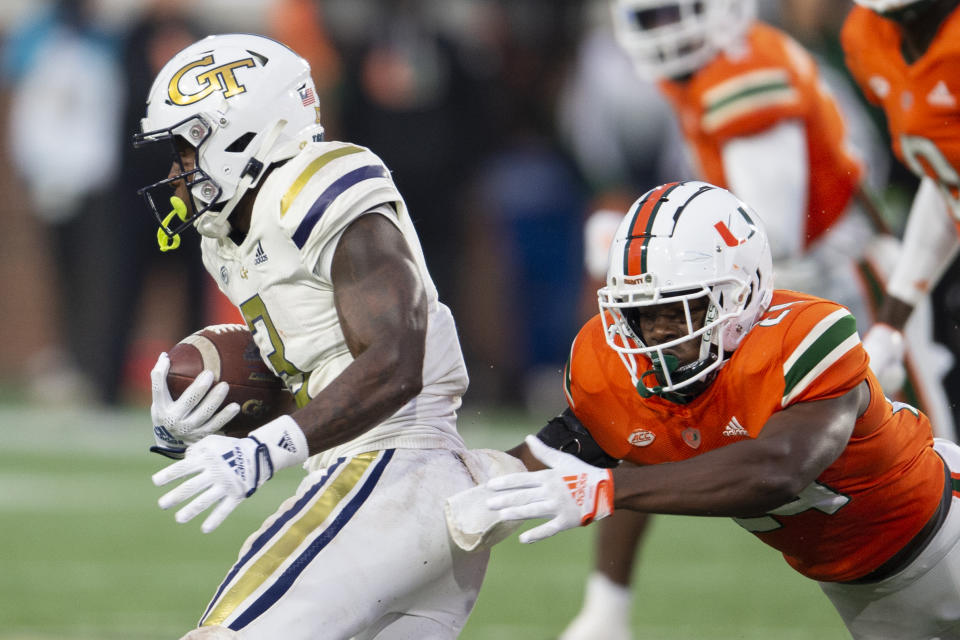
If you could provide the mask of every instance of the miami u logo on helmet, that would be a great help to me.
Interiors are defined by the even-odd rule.
[[[719,221],[713,225],[728,247],[735,247],[744,243],[756,233],[756,227],[752,220],[742,207],[738,207],[737,210],[745,220],[749,230],[749,234],[744,238],[737,238],[731,231],[723,221]]]
[[[221,65],[197,74],[195,78],[200,89],[194,93],[186,93],[180,89],[181,79],[194,68],[211,66],[214,61],[212,55],[208,55],[198,60],[190,63],[181,68],[172,76],[168,88],[168,94],[170,99],[174,104],[182,106],[190,105],[207,97],[215,91],[221,91],[226,99],[245,92],[245,87],[236,79],[235,70],[239,68],[256,66],[253,58],[248,58]]]

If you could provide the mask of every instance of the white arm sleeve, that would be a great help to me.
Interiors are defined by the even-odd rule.
[[[960,243],[954,223],[942,194],[934,181],[924,177],[913,201],[905,230],[900,254],[887,285],[887,293],[911,305],[916,305],[930,292],[956,255]]]
[[[754,136],[734,138],[722,147],[722,160],[729,190],[756,210],[763,219],[770,240],[773,259],[778,260],[799,256],[803,252],[806,223],[809,176],[809,166],[805,126],[801,121],[790,119]]]

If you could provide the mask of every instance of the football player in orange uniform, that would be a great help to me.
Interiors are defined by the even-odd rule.
[[[895,239],[888,236],[874,240],[860,186],[864,179],[861,163],[848,145],[843,117],[831,93],[827,90],[812,56],[786,34],[755,19],[755,0],[721,0],[705,3],[688,0],[611,0],[614,33],[642,79],[653,80],[673,107],[700,177],[732,191],[759,211],[767,224],[779,287],[821,295],[846,305],[865,330],[879,301],[870,299],[891,260],[886,254],[898,251]],[[596,569],[588,579],[584,607],[560,640],[629,640],[630,589],[636,552],[646,526],[647,514],[621,513],[598,528]],[[931,416],[939,435],[953,437],[952,415],[935,366],[914,369],[918,405]],[[619,217],[605,213],[592,216],[586,230],[587,264],[606,265],[607,244],[590,239],[611,237]],[[931,324],[918,317],[910,325],[913,355],[931,360],[926,354],[933,349]],[[592,275],[600,282],[607,276],[601,271]],[[599,620],[605,621],[604,632],[597,634]]]
[[[902,250],[886,287],[887,294],[876,322],[863,341],[871,356],[871,365],[882,378],[902,379],[903,330],[916,304],[931,290],[955,256],[960,242],[952,227],[960,231],[960,55],[960,0],[858,0],[840,33],[848,67],[868,99],[884,109],[895,155],[921,179],[904,234]]]
[[[469,492],[492,513],[491,521],[549,520],[519,536],[528,543],[608,515],[615,508],[648,513],[729,516],[781,553],[795,570],[819,583],[855,638],[960,638],[960,494],[952,490],[960,471],[960,447],[948,440],[934,439],[928,418],[912,407],[886,399],[871,369],[849,309],[828,300],[773,287],[770,247],[758,214],[729,192],[704,182],[682,182],[656,187],[636,201],[618,228],[611,251],[606,285],[598,292],[601,311],[575,337],[565,375],[568,409],[513,451],[531,471],[501,476]],[[455,529],[457,512],[447,519]]]
[[[655,81],[676,114],[699,178],[731,190],[756,208],[768,223],[774,261],[792,265],[829,245],[835,255],[850,256],[851,248],[837,245],[843,236],[854,234],[865,240],[872,234],[863,217],[844,216],[853,207],[864,170],[850,147],[841,112],[822,80],[813,57],[783,32],[755,20],[755,0],[724,0],[710,4],[683,0],[613,0],[611,4],[614,33],[641,78]],[[821,271],[821,267],[778,269],[782,279],[807,286],[823,277],[821,272],[804,279],[799,271]],[[855,295],[847,294],[840,300],[852,307],[861,306]],[[842,233],[828,233],[842,222],[845,226]],[[836,256],[819,262],[836,264]]]

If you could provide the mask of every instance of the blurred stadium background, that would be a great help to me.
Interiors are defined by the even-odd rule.
[[[286,41],[312,61],[329,138],[365,143],[386,159],[418,223],[431,270],[459,325],[472,380],[460,426],[470,446],[510,447],[563,406],[558,374],[574,331],[596,306],[583,274],[581,224],[614,188],[633,197],[656,184],[688,175],[670,119],[654,90],[608,70],[623,67],[605,31],[603,4],[589,0],[2,0],[0,7],[0,235],[2,243],[0,385],[0,640],[175,638],[195,621],[243,539],[298,481],[295,471],[275,479],[210,537],[155,508],[159,492],[148,479],[164,462],[149,453],[149,370],[159,352],[205,324],[233,319],[188,250],[159,259],[150,219],[133,192],[166,174],[127,155],[155,60],[168,57],[185,35],[250,30]],[[643,638],[846,638],[841,622],[815,585],[790,571],[776,554],[726,520],[661,517],[645,547],[635,594],[634,629]],[[591,531],[586,528],[526,548],[513,539],[497,547],[478,606],[462,636],[470,640],[554,637],[577,611],[591,560]],[[760,0],[762,18],[787,30],[818,55],[842,99],[858,117],[851,121],[895,229],[900,226],[913,180],[890,160],[880,123],[845,82],[836,31],[850,2],[837,0]],[[34,55],[53,25],[69,30],[98,52],[98,66],[40,65]],[[951,341],[955,341],[960,291],[946,285],[936,296]],[[46,170],[36,171],[36,149],[54,149]],[[612,123],[615,144],[596,131],[597,122]],[[70,9],[67,22],[50,18],[56,10]],[[91,145],[82,133],[102,131]]]

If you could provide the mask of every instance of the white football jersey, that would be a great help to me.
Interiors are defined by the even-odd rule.
[[[311,470],[325,467],[338,457],[387,448],[461,448],[465,445],[456,430],[456,412],[469,382],[454,322],[449,309],[438,301],[436,289],[426,267],[419,241],[403,200],[383,162],[367,148],[341,142],[312,143],[266,178],[254,204],[249,233],[239,246],[229,239],[202,238],[203,262],[226,296],[239,308],[254,335],[264,360],[282,377],[301,407],[314,397],[352,362],[335,307],[331,271],[332,257],[341,233],[359,216],[373,210],[394,222],[407,240],[427,293],[429,311],[422,389],[419,395],[384,422],[349,442],[314,456],[304,465]]]

